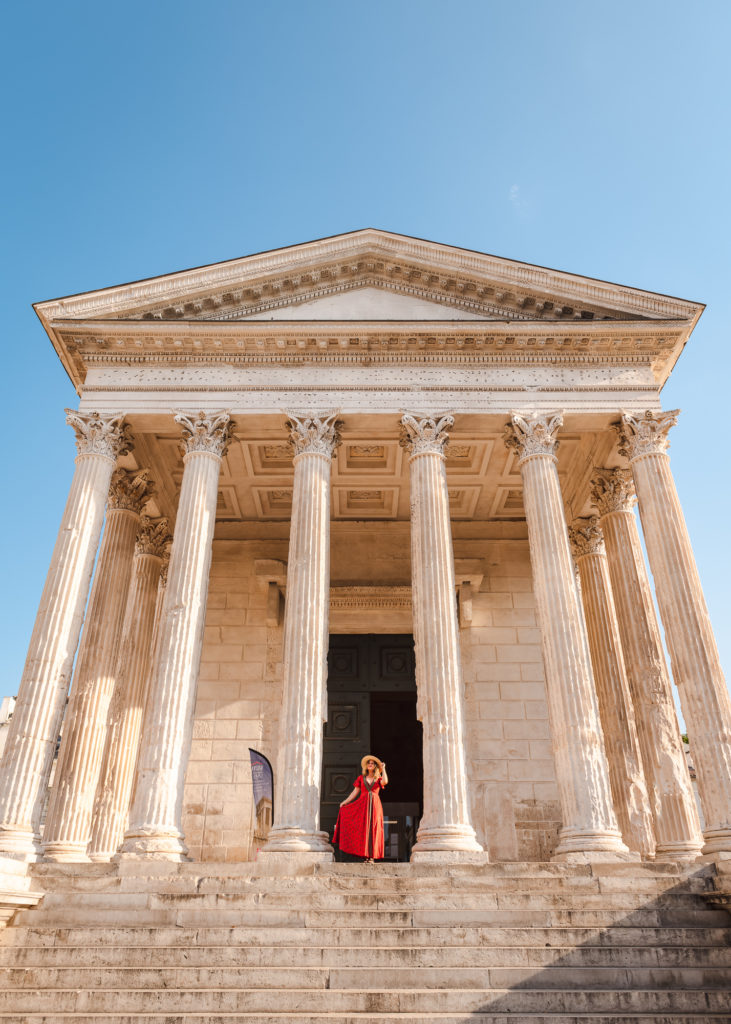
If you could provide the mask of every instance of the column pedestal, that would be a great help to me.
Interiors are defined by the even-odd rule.
[[[67,410],[67,420],[75,430],[78,454],[76,467],[35,623],[0,768],[3,784],[0,796],[0,853],[35,861],[40,854],[40,820],[87,599],[92,571],[99,543],[108,491],[117,456],[130,448],[122,427],[122,416],[105,417]]]
[[[463,692],[453,553],[444,450],[453,421],[452,415],[420,418],[407,414],[402,417],[402,444],[409,452],[411,523],[412,583],[417,693],[417,716],[423,723],[424,809],[411,859],[437,862],[475,859],[487,861],[470,820],[464,747]]]
[[[583,618],[576,588],[557,469],[556,435],[563,421],[560,414],[527,417],[514,413],[505,438],[506,444],[517,452],[522,479],[538,619],[542,635],[550,726],[563,821],[554,859],[572,861],[625,859],[630,855],[620,836],[612,804],[608,770]]]
[[[329,861],[334,858],[327,834],[319,830],[320,792],[322,767],[323,724],[327,716],[327,653],[328,647],[330,482],[332,457],[339,442],[337,413],[300,418],[292,413],[287,424],[294,449],[294,481],[284,625],[283,702],[275,783],[275,821],[258,859],[294,855],[305,861]]]
[[[183,430],[184,468],[159,637],[146,714],[136,784],[127,832],[119,856],[124,857],[156,858],[175,861],[188,859],[181,826],[184,779],[191,745],[196,692],[203,637],[221,461],[229,441],[232,424],[227,413],[201,414],[197,417],[175,415]]]

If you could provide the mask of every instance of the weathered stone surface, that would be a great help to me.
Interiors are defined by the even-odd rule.
[[[101,531],[106,500],[117,456],[130,448],[123,428],[121,414],[103,417],[95,413],[85,414],[67,410],[67,420],[76,432],[78,453],[76,467],[39,607],[0,769],[0,851],[31,859],[38,856],[41,815],[73,665]]]

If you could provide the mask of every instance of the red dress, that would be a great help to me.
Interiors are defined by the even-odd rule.
[[[359,788],[361,792],[358,798],[340,809],[333,836],[333,844],[337,846],[345,853],[366,858],[382,859],[384,855],[383,809],[379,795],[383,785],[379,777],[369,786],[362,774],[354,783],[354,787]]]

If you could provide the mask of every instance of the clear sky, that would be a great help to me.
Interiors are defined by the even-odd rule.
[[[665,407],[684,409],[672,436],[672,462],[728,676],[731,671],[729,612],[731,472],[728,444],[731,216],[729,41],[731,10],[729,1],[574,0],[373,0],[363,3],[328,0],[55,2],[4,5],[2,56],[2,272],[4,459],[4,575],[0,624],[4,666],[0,694],[15,692],[73,467],[73,439],[62,413],[76,398],[30,303],[368,226],[374,226],[705,302],[707,308],[663,395]]]

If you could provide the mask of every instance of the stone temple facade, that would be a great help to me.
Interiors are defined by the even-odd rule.
[[[393,781],[385,799],[392,859],[442,863],[680,861],[731,857],[731,706],[667,454],[678,412],[662,410],[660,392],[703,309],[697,303],[370,229],[40,304],[35,309],[79,395],[78,409],[66,412],[79,453],[0,766],[0,852],[7,862],[170,861],[325,863],[333,858],[328,832],[366,752],[385,758]],[[262,835],[252,792],[249,747],[263,752],[274,766],[273,828]],[[670,689],[677,683],[697,773],[701,816],[694,798]],[[636,504],[670,659],[666,664],[635,512]]]

